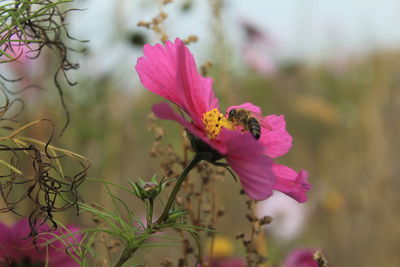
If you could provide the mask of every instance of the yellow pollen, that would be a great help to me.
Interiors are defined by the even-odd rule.
[[[222,129],[222,127],[230,129],[234,128],[231,122],[227,120],[227,119],[223,114],[218,111],[218,109],[213,109],[203,114],[203,118],[202,120],[205,126],[205,128],[207,135],[210,140],[214,139],[218,136]]]

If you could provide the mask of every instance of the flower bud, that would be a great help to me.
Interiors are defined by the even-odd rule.
[[[141,179],[140,178],[138,182],[132,183],[133,182],[130,183],[133,188],[135,195],[139,198],[143,200],[156,198],[161,192],[165,186],[166,182],[164,182],[164,179],[161,179],[160,182],[157,182],[156,178],[152,177],[150,182],[146,182]]]

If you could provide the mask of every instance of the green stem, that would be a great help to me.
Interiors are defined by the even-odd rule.
[[[128,261],[132,256],[138,248],[138,246],[134,248],[132,248],[126,247],[122,253],[118,261],[114,266],[115,267],[122,267],[124,263]]]
[[[170,210],[175,200],[177,194],[184,180],[190,171],[192,169],[202,160],[200,156],[196,154],[196,155],[183,171],[181,175],[175,185],[171,193],[162,213],[156,222],[158,225],[168,218]],[[126,247],[123,251],[118,261],[113,267],[122,267],[124,263],[125,263],[129,260],[139,247],[140,244],[144,242],[144,241],[139,242],[136,247]],[[145,231],[146,235],[152,233],[152,228],[153,222],[152,224],[153,208],[154,204],[152,199],[150,199],[148,205],[147,224],[147,228]]]
[[[188,174],[193,167],[202,160],[200,156],[197,153],[194,158],[192,160],[186,167],[183,171],[181,175],[175,185],[171,193],[162,213],[155,223],[159,224],[163,222],[163,221],[167,219],[171,208],[174,202],[181,185]]]
[[[149,228],[151,233],[152,230],[152,226],[153,222],[152,223],[153,217],[153,211],[154,203],[152,198],[150,198],[149,201],[149,205],[147,217],[147,228]]]

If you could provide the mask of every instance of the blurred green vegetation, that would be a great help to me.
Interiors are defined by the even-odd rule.
[[[400,246],[400,213],[399,144],[400,122],[397,116],[400,112],[400,51],[380,51],[351,60],[339,69],[334,69],[329,62],[313,65],[293,61],[281,67],[275,76],[263,77],[243,69],[222,73],[217,64],[212,70],[216,91],[221,100],[222,109],[230,105],[251,102],[262,107],[264,114],[284,114],[287,122],[287,128],[294,140],[292,150],[277,162],[287,164],[297,170],[306,169],[310,174],[310,181],[313,186],[307,205],[311,212],[304,231],[296,241],[284,242],[267,236],[272,265],[277,264],[287,252],[296,247],[320,248],[326,255],[332,266],[398,266],[400,257],[397,251]],[[127,180],[147,179],[156,174],[163,175],[158,160],[148,156],[155,136],[147,130],[146,120],[152,105],[162,99],[143,89],[135,94],[115,88],[112,78],[104,76],[96,80],[83,75],[78,78],[78,85],[65,90],[68,108],[71,114],[71,122],[63,137],[57,142],[60,146],[85,156],[92,162],[88,177],[107,179],[112,182],[128,186]],[[236,233],[245,231],[245,197],[239,195],[240,186],[226,174],[226,180],[217,184],[218,202],[227,209],[225,216],[216,226],[217,230],[234,242],[236,254],[243,255],[242,246],[235,239]],[[64,124],[64,114],[54,90],[33,91],[22,94],[28,111],[24,112],[22,120],[27,122],[42,118],[51,118],[59,128]],[[106,206],[110,205],[109,198],[102,185],[88,180],[80,188],[80,192],[86,203],[96,202]],[[152,266],[156,266],[164,256],[179,257],[180,249],[172,248],[149,248],[137,255]],[[180,129],[175,123],[158,121],[166,130],[165,144],[171,143],[177,151],[182,151]],[[85,226],[91,225],[91,218],[85,215],[77,217],[72,213],[59,215],[63,221]],[[134,209],[139,202],[115,189],[118,194]],[[46,140],[46,135],[38,129],[29,131],[30,137]],[[11,220],[8,214],[0,214],[0,220]],[[143,209],[137,208],[137,215],[145,214]],[[40,81],[50,87],[52,81]],[[132,80],[137,75],[132,70]]]

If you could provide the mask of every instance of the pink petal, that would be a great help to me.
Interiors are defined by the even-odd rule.
[[[59,236],[64,241],[58,240],[51,243],[49,247],[49,260],[51,264],[50,266],[54,266],[67,267],[67,266],[76,267],[81,266],[71,258],[66,252],[66,247],[69,253],[73,254],[75,257],[79,258],[79,256],[75,253],[75,249],[79,248],[79,244],[83,237],[79,232],[80,228],[72,225],[67,226],[68,231],[63,228],[59,228],[54,234]],[[45,236],[45,239],[49,240],[53,240],[56,238],[52,235],[47,235],[49,236]]]
[[[181,91],[181,95],[184,95],[187,103],[186,110],[189,111],[195,110],[194,114],[201,118],[204,113],[214,108],[218,108],[218,101],[212,90],[212,78],[205,78],[198,74],[196,64],[193,56],[181,40],[177,39],[176,38],[175,43],[177,46],[178,55],[177,56],[178,69],[177,71],[178,87]]]
[[[286,125],[285,120],[283,115],[278,116],[274,115],[270,115],[265,117],[261,122],[261,135],[259,140],[263,145],[265,149],[265,154],[273,158],[281,156],[285,154],[289,151],[292,146],[292,138],[289,134],[286,129]]]
[[[13,253],[17,253],[18,257],[21,258],[27,257],[32,260],[44,259],[46,254],[40,253],[39,249],[35,249],[35,247],[32,241],[32,237],[28,237],[31,231],[29,224],[29,219],[25,218],[17,221],[12,228],[12,242],[15,247],[19,249],[16,250],[14,249]],[[48,230],[47,226],[38,227],[39,233],[44,227],[44,231]]]
[[[260,107],[257,106],[251,103],[247,102],[246,103],[236,106],[232,106],[227,109],[227,114],[229,114],[230,110],[233,109],[244,109],[250,111],[255,114],[257,115],[261,115],[261,111]]]
[[[65,266],[78,267],[79,265],[69,256],[65,252],[65,246],[62,242],[57,240],[48,245],[47,250],[45,247],[47,242],[55,239],[54,234],[59,236],[67,234],[65,230],[59,229],[51,234],[46,232],[50,230],[50,228],[47,224],[39,225],[35,225],[38,229],[39,235],[35,238],[36,243],[33,243],[32,237],[27,238],[30,232],[29,221],[28,219],[22,219],[15,223],[11,229],[0,223],[0,230],[2,234],[0,236],[0,257],[8,258],[18,262],[24,258],[28,258],[32,263],[45,262],[47,257],[49,261],[49,266]],[[68,239],[71,244],[75,244],[81,240],[82,236],[78,234],[74,237],[65,237],[64,240]],[[66,227],[72,232],[77,232],[78,228],[71,226]]]
[[[8,248],[7,247],[9,243],[9,234],[10,230],[8,226],[2,223],[0,223],[0,258],[5,257],[6,257],[8,253],[7,252]]]
[[[274,173],[278,179],[276,184],[275,184],[273,189],[281,192],[286,194],[294,199],[299,202],[302,203],[307,201],[307,197],[306,193],[311,189],[311,185],[308,182],[308,171],[303,170],[298,173],[295,171],[283,165],[278,164],[274,164],[273,169]]]
[[[176,52],[174,55],[173,51],[168,51],[171,53],[167,53],[166,49],[160,44],[153,46],[146,44],[144,47],[144,53],[145,57],[140,57],[137,62],[136,67],[140,79],[143,85],[149,90],[179,105],[183,105],[178,97],[176,90],[174,90],[176,79],[176,74],[173,67],[176,65]]]
[[[217,138],[216,140],[210,140],[205,134],[203,129],[200,129],[193,124],[186,121],[181,115],[174,111],[168,103],[164,102],[160,102],[160,103],[153,105],[152,110],[157,117],[161,119],[168,120],[172,120],[177,122],[185,128],[191,133],[209,145],[216,150],[222,155],[224,155],[227,153],[227,149],[225,143],[218,141],[221,139]]]
[[[286,125],[283,114],[280,116],[272,115],[264,117],[261,116],[261,108],[251,103],[248,102],[238,106],[232,106],[227,109],[227,115],[231,109],[244,109],[252,112],[254,117],[259,120],[261,128],[261,135],[259,141],[263,144],[264,148],[264,153],[270,157],[275,158],[283,155],[287,153],[290,149],[292,145],[292,138],[286,130]]]
[[[15,63],[17,62],[23,64],[28,60],[29,52],[34,51],[38,48],[36,44],[31,44],[33,43],[28,44],[23,41],[19,41],[17,40],[24,39],[24,37],[19,37],[15,34],[14,34],[9,38],[11,40],[8,42],[3,43],[0,48],[2,50],[12,57],[12,59],[17,60],[13,62]],[[7,56],[2,53],[0,55],[0,61],[7,61],[11,60]],[[4,40],[4,39],[8,39],[6,36],[2,35],[0,38]]]
[[[28,258],[32,261],[43,261],[46,255],[37,250],[36,250],[32,241],[32,238],[28,238],[30,231],[29,223],[28,219],[21,219],[14,224],[11,228],[9,228],[3,224],[0,228],[3,237],[0,240],[0,250],[3,257],[9,258],[15,261],[18,261],[24,258]]]
[[[144,50],[144,56],[138,59],[136,67],[140,79],[143,85],[149,90],[180,106],[186,112],[198,123],[204,113],[219,106],[212,90],[212,80],[209,78],[204,78],[197,72],[197,68],[193,56],[189,50],[181,40],[176,39],[174,43],[168,41],[164,47],[158,43],[155,46],[145,45]]]
[[[272,189],[276,181],[276,177],[272,171],[272,167],[273,163],[271,159],[263,154],[262,148],[256,140],[249,134],[244,134],[233,131],[224,130],[221,134],[226,142],[228,149],[226,159],[232,168],[238,175],[245,192],[247,193],[250,198],[257,200],[263,200],[272,195]]]
[[[287,256],[284,262],[283,266],[288,267],[318,267],[317,263],[313,258],[314,253],[318,250],[312,249],[297,248],[290,252]]]
[[[263,51],[259,51],[261,50],[256,47],[252,46],[248,46],[244,48],[243,53],[244,61],[248,64],[251,69],[256,71],[257,72],[261,75],[271,75],[276,73],[277,71],[277,67],[272,57]]]

